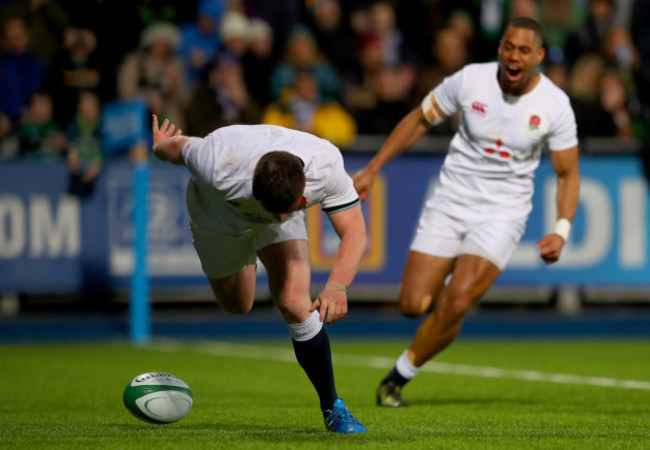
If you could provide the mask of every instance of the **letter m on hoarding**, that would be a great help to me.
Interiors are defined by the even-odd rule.
[[[55,213],[52,203],[47,196],[33,196],[30,202],[30,217],[31,221],[30,234],[31,245],[30,252],[30,257],[74,257],[79,255],[81,246],[80,239],[80,210],[79,202],[76,198],[66,196],[61,198]]]

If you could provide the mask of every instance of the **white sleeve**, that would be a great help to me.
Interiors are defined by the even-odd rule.
[[[548,139],[548,147],[550,151],[564,150],[578,145],[577,131],[577,127],[574,113],[567,98],[555,117],[555,121],[552,123]]]
[[[207,139],[199,138],[190,138],[182,148],[181,152],[186,165],[191,173],[196,179],[208,184],[212,183],[215,161],[215,151],[208,143]]]
[[[464,79],[464,70],[461,69],[455,73],[445,78],[438,86],[433,89],[434,96],[437,103],[443,112],[449,117],[461,109],[460,94]]]
[[[354,186],[351,178],[345,170],[342,156],[337,152],[333,162],[324,199],[322,203],[322,210],[329,215],[349,208],[359,203],[359,198]]]

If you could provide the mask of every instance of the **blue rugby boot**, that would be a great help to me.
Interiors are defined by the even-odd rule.
[[[342,398],[337,398],[332,409],[323,412],[325,425],[328,430],[336,433],[347,434],[363,433],[366,432],[365,426],[358,421],[352,414],[344,403]]]

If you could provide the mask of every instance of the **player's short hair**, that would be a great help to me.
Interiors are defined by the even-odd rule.
[[[272,151],[262,156],[255,168],[253,178],[253,197],[260,201],[264,209],[272,213],[277,213],[281,214],[293,212],[303,194],[306,182],[302,160],[297,156],[285,151]]]
[[[541,26],[538,22],[531,18],[527,17],[517,17],[512,19],[507,23],[506,30],[510,27],[527,29],[533,31],[535,38],[542,47],[543,43],[543,30]]]

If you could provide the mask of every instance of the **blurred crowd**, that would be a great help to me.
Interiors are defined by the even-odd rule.
[[[0,0],[0,159],[68,160],[72,192],[87,193],[102,167],[102,105],[115,100],[144,99],[150,112],[171,120],[187,134],[202,136],[221,126],[240,123],[270,123],[306,131],[330,140],[344,149],[360,134],[385,134],[439,82],[468,63],[495,60],[499,38],[509,17],[526,16],[539,20],[545,31],[546,59],[540,69],[571,97],[581,135],[645,139],[650,115],[650,0],[377,0],[373,1],[309,0]],[[429,132],[445,135],[455,132],[457,118]]]

